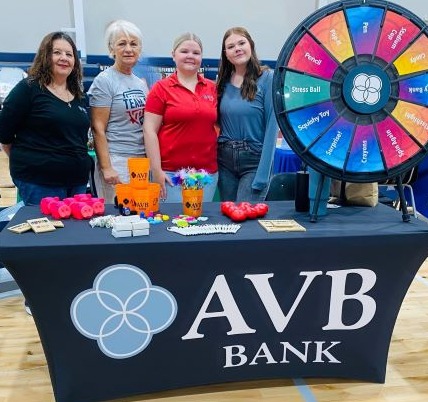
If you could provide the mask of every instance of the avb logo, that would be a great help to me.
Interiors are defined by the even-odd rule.
[[[194,201],[193,202],[187,201],[185,204],[186,208],[190,208],[195,210],[199,210],[201,207],[202,202]]]
[[[148,174],[146,172],[142,173],[131,172],[131,174],[130,174],[132,178],[138,180],[142,181],[146,181],[148,177]]]
[[[353,87],[351,95],[353,100],[358,103],[364,103],[368,105],[373,105],[377,103],[380,98],[380,94],[382,87],[382,81],[378,76],[374,75],[368,75],[364,73],[359,73],[361,74],[356,75],[353,82]]]
[[[96,340],[99,348],[105,355],[115,359],[122,359],[134,356],[144,350],[150,343],[154,335],[163,331],[171,325],[177,314],[177,303],[173,295],[166,289],[153,285],[147,275],[137,267],[125,264],[111,266],[100,272],[94,281],[93,287],[82,292],[74,298],[70,310],[72,322],[78,331],[84,336],[90,339]]]
[[[167,329],[176,319],[178,308],[176,299],[166,288],[153,285],[147,274],[135,266],[124,264],[118,264],[106,268],[97,275],[91,288],[83,291],[74,298],[70,310],[71,319],[76,329],[85,337],[97,342],[99,348],[106,356],[116,359],[123,359],[135,356],[146,349],[155,335]],[[274,273],[247,274],[237,280],[245,286],[250,286],[254,295],[253,301],[261,305],[273,332],[285,333],[298,309],[305,306],[306,300],[318,285],[329,276],[330,288],[329,297],[324,318],[316,324],[322,331],[331,332],[332,336],[339,337],[339,331],[357,331],[370,324],[375,316],[377,308],[376,300],[369,294],[376,284],[376,274],[372,270],[359,268],[328,271],[302,271],[298,274],[301,279],[300,287],[294,298],[284,307],[281,297],[286,289],[276,292],[277,287],[272,285]],[[241,309],[239,299],[225,275],[217,275],[209,288],[195,299],[195,307],[181,313],[190,319],[180,336],[169,339],[169,342],[185,342],[197,340],[204,342],[205,332],[203,322],[207,320],[227,319],[229,329],[224,333],[231,341],[223,340],[220,346],[224,353],[224,368],[230,368],[252,363],[247,356],[246,349],[254,346],[254,340],[250,335],[259,333],[257,340],[264,335],[250,316]],[[327,335],[322,339],[294,339],[292,345],[287,341],[281,343],[287,352],[294,351],[306,364],[312,352],[313,363],[328,362],[335,365],[341,361],[340,351],[335,348],[341,343],[340,339],[328,339]],[[253,360],[265,359],[276,346],[262,342]],[[358,305],[358,312],[351,321],[344,319],[344,305],[350,303]],[[236,335],[247,335],[249,340],[247,344],[233,342]],[[350,293],[348,282],[355,283],[355,279],[359,284]],[[305,353],[297,351],[298,347],[304,347]]]

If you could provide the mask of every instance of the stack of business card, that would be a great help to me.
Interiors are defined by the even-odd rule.
[[[142,219],[137,215],[131,215],[129,216],[118,216],[113,219],[112,235],[117,238],[120,237],[133,237],[140,236],[149,235],[149,224],[146,219]]]

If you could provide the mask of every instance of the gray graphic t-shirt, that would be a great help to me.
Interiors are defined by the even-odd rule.
[[[110,107],[110,116],[106,131],[106,135],[109,145],[109,149],[110,153],[114,153],[128,155],[145,155],[142,130],[144,111],[148,89],[145,82],[133,74],[129,75],[123,74],[118,71],[114,68],[110,67],[99,74],[94,80],[88,92],[90,105],[92,107]]]

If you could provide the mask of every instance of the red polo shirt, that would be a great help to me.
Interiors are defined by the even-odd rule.
[[[166,171],[175,171],[182,168],[193,167],[197,169],[205,169],[211,173],[217,172],[217,135],[215,129],[215,125],[217,118],[217,101],[216,88],[213,82],[198,75],[198,81],[194,93],[180,84],[176,72],[170,76],[155,83],[149,93],[145,107],[145,111],[163,116],[163,121],[158,134],[160,150],[162,169]]]

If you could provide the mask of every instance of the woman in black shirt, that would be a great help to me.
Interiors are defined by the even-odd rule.
[[[17,188],[20,196],[26,205],[38,205],[41,199],[48,196],[57,196],[61,199],[85,192],[92,162],[87,152],[89,121],[81,85],[82,79],[81,65],[77,53],[76,47],[70,36],[62,32],[55,32],[47,35],[41,43],[33,63],[28,72],[28,76],[15,86],[5,100],[0,117],[0,141],[4,150],[9,155],[11,177]]]

